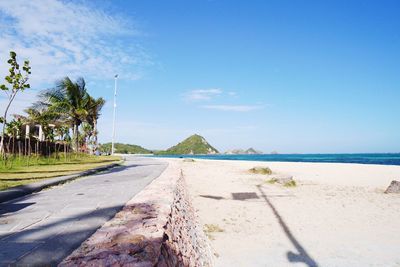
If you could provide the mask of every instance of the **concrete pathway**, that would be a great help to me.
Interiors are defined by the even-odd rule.
[[[124,165],[96,175],[81,178],[72,182],[4,203],[0,205],[0,266],[14,265],[19,266],[35,266],[39,265],[54,266],[60,262],[101,226],[115,215],[124,205],[131,198],[165,170],[167,163],[149,158],[128,157]]]

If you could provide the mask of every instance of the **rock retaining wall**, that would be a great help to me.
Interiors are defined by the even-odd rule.
[[[161,253],[158,266],[166,266],[170,267],[175,266],[212,266],[212,255],[211,248],[208,243],[208,239],[205,235],[201,225],[199,224],[197,219],[187,191],[183,175],[179,178],[174,195],[174,200],[170,216],[169,216],[164,235],[164,241],[161,247]]]
[[[142,267],[149,266],[212,266],[212,254],[206,238],[197,220],[186,189],[185,181],[178,163],[171,163],[161,176],[157,178],[142,191],[129,201],[123,209],[116,214],[114,218],[105,224],[59,265],[61,266],[138,266]]]

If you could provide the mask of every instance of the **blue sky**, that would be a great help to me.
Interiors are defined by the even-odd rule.
[[[56,79],[68,75],[72,77],[85,76],[92,94],[105,97],[108,101],[100,122],[100,140],[104,142],[111,140],[112,98],[115,72],[120,75],[118,102],[117,141],[138,144],[151,149],[165,149],[194,133],[202,134],[212,145],[221,150],[252,147],[268,152],[275,150],[284,153],[396,152],[400,152],[400,30],[400,2],[396,1],[180,1],[93,1],[64,2],[45,0],[35,3],[17,0],[0,2],[0,60],[4,63],[9,49],[32,61],[32,92],[20,96],[14,107],[16,112],[33,99],[36,92],[53,84]],[[0,64],[0,74],[6,73],[6,65]]]

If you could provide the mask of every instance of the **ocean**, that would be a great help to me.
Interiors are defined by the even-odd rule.
[[[171,155],[153,156],[156,157],[185,158],[193,158],[217,160],[235,160],[258,161],[292,162],[309,162],[332,163],[349,163],[368,164],[391,165],[400,165],[400,153],[373,153],[369,154],[364,154],[268,154],[246,155],[226,155],[222,154],[218,155]]]

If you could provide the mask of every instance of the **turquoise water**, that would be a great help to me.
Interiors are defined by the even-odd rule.
[[[319,162],[342,163],[376,164],[385,165],[400,165],[400,153],[382,153],[380,154],[282,154],[274,155],[270,154],[254,155],[164,155],[159,157],[184,158],[198,158],[203,159],[226,160],[236,160],[259,161],[268,161],[291,162]]]

